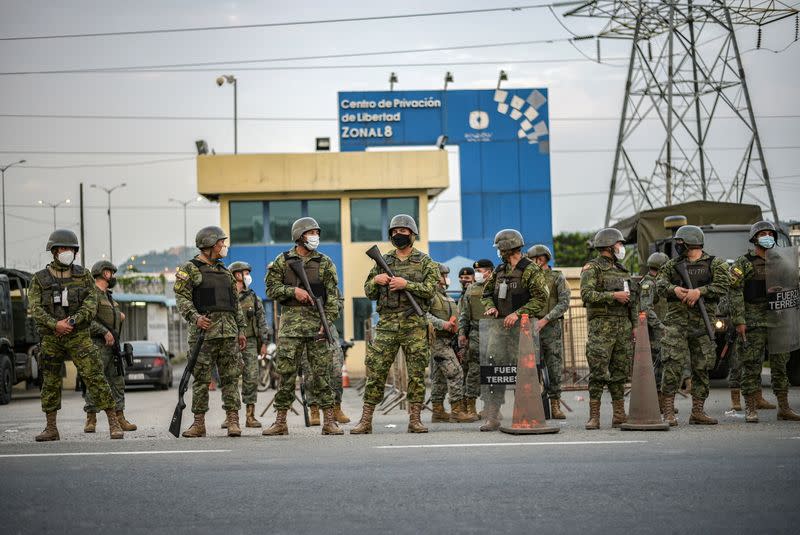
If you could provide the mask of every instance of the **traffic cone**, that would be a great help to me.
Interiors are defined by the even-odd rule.
[[[542,392],[539,380],[534,346],[529,316],[523,313],[521,320],[519,343],[519,354],[517,368],[514,405],[511,427],[501,426],[500,431],[510,434],[545,434],[558,433],[561,428],[547,426],[542,399]]]
[[[343,362],[342,369],[342,387],[345,388],[350,388],[350,380],[348,372],[347,373],[346,363]]]
[[[626,423],[621,424],[620,428],[624,430],[656,430],[665,431],[669,430],[669,424],[663,421],[658,402],[658,398],[652,361],[650,341],[648,333],[646,312],[640,312],[638,319],[638,325],[636,331],[636,338],[629,411]]]

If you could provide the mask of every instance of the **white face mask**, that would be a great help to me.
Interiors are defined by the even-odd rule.
[[[624,259],[626,255],[626,250],[624,246],[621,246],[617,249],[615,249],[615,257],[620,261],[624,260]]]
[[[310,235],[306,237],[304,245],[308,250],[313,251],[317,249],[319,245],[320,241],[320,237],[317,235]]]
[[[476,271],[475,274],[475,281],[476,283],[480,283],[484,282],[484,275],[482,272],[478,271]]]
[[[502,254],[500,250],[498,248],[496,252],[498,258],[502,260]]]
[[[248,287],[250,286],[252,282],[252,278],[251,275],[248,274],[244,276],[243,279],[244,284]]]
[[[220,258],[224,258],[227,257],[228,251],[229,249],[227,245],[224,245],[220,250],[219,252],[219,256]]]
[[[60,263],[67,266],[71,265],[75,259],[75,253],[72,251],[65,251],[58,253],[57,258]]]

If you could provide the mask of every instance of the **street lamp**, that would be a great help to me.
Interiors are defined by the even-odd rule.
[[[2,175],[2,213],[3,235],[3,267],[6,268],[6,224],[5,201],[5,171],[15,165],[21,164],[27,162],[23,158],[22,160],[9,164],[0,168],[0,172]]]
[[[389,79],[390,87],[390,91],[393,91],[394,85],[396,83],[398,83],[398,77],[396,73],[395,72],[391,72]]]
[[[178,204],[182,205],[183,209],[184,229],[184,247],[188,249],[187,224],[187,206],[195,202],[198,202],[202,200],[202,196],[197,196],[185,201],[183,201],[173,198],[169,198],[168,202],[174,202]]]
[[[115,189],[126,187],[127,185],[126,183],[122,183],[110,188],[106,188],[95,184],[91,184],[91,188],[99,189],[105,191],[107,194],[107,213],[108,217],[109,237],[109,261],[113,262],[112,228],[111,211],[111,194]]]
[[[500,70],[498,78],[497,87],[498,91],[500,89],[501,83],[501,82],[506,81],[508,81],[508,76],[505,70]]]
[[[48,206],[53,209],[53,228],[54,232],[57,229],[56,210],[59,206],[63,205],[67,205],[71,204],[71,199],[66,199],[55,203],[46,202],[42,200],[39,200],[38,203],[40,206]]]
[[[238,123],[237,100],[237,79],[232,75],[222,75],[216,78],[217,85],[221,87],[226,82],[233,85],[234,101],[234,154],[238,154]]]
[[[444,83],[444,91],[447,91],[448,85],[449,83],[453,83],[454,81],[453,74],[449,71],[448,71],[445,76]]]

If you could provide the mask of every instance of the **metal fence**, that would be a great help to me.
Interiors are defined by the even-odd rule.
[[[587,322],[586,311],[580,299],[573,297],[570,302],[570,306],[563,319],[562,339],[563,345],[563,355],[562,388],[578,390],[587,388],[587,384],[589,369],[586,358]]]

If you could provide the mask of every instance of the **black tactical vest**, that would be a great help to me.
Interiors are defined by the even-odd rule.
[[[495,305],[499,313],[499,317],[505,317],[514,312],[527,303],[532,297],[529,291],[522,283],[522,277],[525,270],[532,262],[529,258],[523,257],[516,265],[514,269],[508,274],[505,273],[506,264],[502,263],[495,270],[495,280],[494,289],[492,297]],[[505,298],[500,299],[500,289],[505,282],[506,288],[506,293]]]
[[[316,298],[322,298],[324,304],[328,298],[326,289],[320,277],[321,256],[314,257],[304,262],[300,257],[290,257],[288,252],[284,252],[283,255],[287,263],[284,270],[283,283],[288,286],[297,287],[305,289],[300,279],[288,265],[288,261],[295,261],[302,262],[307,277],[313,293]],[[293,298],[281,301],[281,305],[286,306],[307,306]]]
[[[753,266],[753,272],[751,278],[745,281],[743,288],[743,296],[745,302],[753,304],[763,304],[767,302],[766,271],[766,260],[757,255],[749,253],[746,256]]]
[[[34,274],[42,289],[42,306],[52,317],[59,321],[77,313],[83,302],[92,290],[82,279],[85,277],[86,270],[81,266],[73,264],[68,272],[70,277],[56,278],[47,267]],[[63,306],[63,296],[65,288],[68,306]]]
[[[421,263],[426,255],[416,250],[406,261],[401,261],[393,255],[383,254],[384,261],[397,277],[401,277],[411,282],[424,282],[425,274]],[[404,292],[391,291],[388,286],[380,286],[377,306],[379,314],[402,312],[406,312],[412,308]],[[414,295],[415,299],[423,311],[428,311],[430,304],[430,300],[426,300]]]
[[[193,288],[193,302],[198,311],[202,314],[213,312],[230,312],[235,313],[237,308],[237,301],[233,291],[230,272],[226,269],[219,269],[197,259],[190,260],[200,271],[202,278],[200,285]]]
[[[710,255],[708,258],[693,263],[687,262],[685,264],[693,289],[708,285],[713,281],[712,263],[715,257]],[[676,270],[674,270],[670,281],[674,286],[684,287],[685,283]],[[667,301],[680,301],[673,292],[668,292],[667,297]]]

